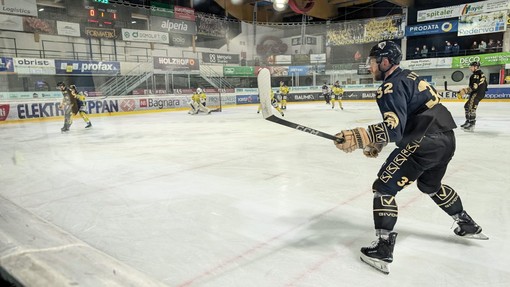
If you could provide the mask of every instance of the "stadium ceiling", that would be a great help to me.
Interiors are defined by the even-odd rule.
[[[345,14],[355,13],[356,10],[360,11],[365,9],[390,10],[400,7],[409,7],[414,5],[415,0],[390,0],[386,1],[376,0],[293,0],[299,10],[304,10],[307,5],[312,5],[311,9],[305,13],[297,13],[289,6],[283,11],[279,12],[274,10],[273,5],[270,0],[240,0],[236,1],[224,0],[213,0],[231,16],[243,21],[252,21],[256,10],[257,14],[257,21],[264,22],[294,22],[304,14],[310,19],[326,21],[327,20],[341,19],[345,18]]]

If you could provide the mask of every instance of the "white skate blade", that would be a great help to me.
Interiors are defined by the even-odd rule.
[[[477,234],[467,234],[463,236],[457,235],[460,237],[469,239],[484,240],[488,240],[489,238],[488,236],[481,232]]]
[[[391,272],[390,271],[389,263],[385,262],[381,260],[372,258],[367,256],[363,254],[361,254],[360,258],[362,262],[363,262],[374,268],[379,271],[387,275]]]

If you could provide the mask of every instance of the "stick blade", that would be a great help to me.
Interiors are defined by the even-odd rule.
[[[259,72],[257,78],[258,87],[259,93],[259,99],[261,104],[263,117],[267,119],[268,118],[273,115],[272,111],[271,98],[271,76],[270,71],[266,68],[262,68]]]

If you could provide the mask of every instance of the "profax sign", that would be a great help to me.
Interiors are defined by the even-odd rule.
[[[56,73],[59,74],[105,74],[112,75],[120,73],[120,63],[116,62],[78,61],[66,61],[56,60]]]

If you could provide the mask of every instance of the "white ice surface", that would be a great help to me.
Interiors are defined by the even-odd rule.
[[[460,194],[465,208],[482,227],[491,240],[477,241],[454,237],[452,227],[453,221],[413,184],[398,194],[399,219],[395,230],[399,233],[389,276],[379,273],[360,261],[358,249],[374,240],[371,185],[380,166],[394,146],[389,144],[378,159],[365,159],[360,150],[348,155],[336,149],[331,141],[263,120],[256,106],[229,108],[220,113],[191,116],[184,111],[92,118],[93,128],[85,131],[83,120],[76,118],[69,134],[60,134],[61,120],[0,125],[0,195],[22,207],[93,247],[169,286],[247,287],[276,286],[492,286],[510,286],[510,246],[507,241],[510,235],[510,151],[510,103],[480,102],[478,120],[475,133],[466,133],[456,128],[457,151],[443,182],[451,186]],[[343,129],[379,122],[380,116],[375,103],[344,102],[345,111],[333,110],[322,102],[310,104],[289,104],[284,116],[288,120],[333,134]],[[462,103],[445,103],[459,124],[463,122]]]

